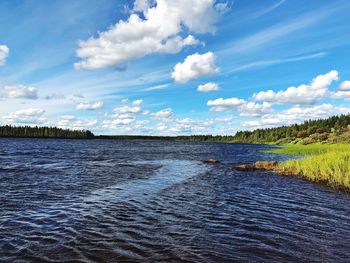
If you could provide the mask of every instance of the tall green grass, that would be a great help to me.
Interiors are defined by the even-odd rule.
[[[326,144],[317,143],[313,144],[306,145],[296,144],[286,144],[276,149],[270,150],[269,152],[280,154],[301,155],[311,155],[320,154],[332,151],[341,152],[350,152],[350,144]]]
[[[273,150],[274,153],[287,154],[306,155],[305,158],[294,160],[294,159],[283,162],[279,165],[282,168],[293,170],[298,175],[315,182],[323,182],[333,187],[350,190],[350,144],[312,144],[310,145],[285,145],[281,148]]]

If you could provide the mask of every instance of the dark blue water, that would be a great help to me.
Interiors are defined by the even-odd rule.
[[[268,146],[205,143],[136,141],[0,139],[0,262],[153,262],[157,261],[168,262],[350,262],[350,196],[326,187],[291,177],[286,177],[264,172],[241,173],[232,169],[234,163],[283,158],[259,152]],[[210,158],[221,160],[221,165],[204,165],[201,161]]]

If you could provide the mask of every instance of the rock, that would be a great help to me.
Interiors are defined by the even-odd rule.
[[[239,164],[233,167],[237,170],[240,171],[254,171],[258,170],[263,171],[273,171],[277,170],[278,166],[278,162],[276,161],[259,161],[253,164]]]
[[[257,169],[254,164],[241,164],[234,166],[235,169],[239,171],[253,171],[257,170]]]
[[[261,170],[273,170],[277,167],[278,163],[277,161],[257,161],[255,164],[256,169]]]
[[[217,164],[221,162],[219,161],[214,159],[211,159],[203,161],[203,163],[210,164]]]

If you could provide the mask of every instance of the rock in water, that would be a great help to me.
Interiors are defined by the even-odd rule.
[[[261,170],[273,170],[277,167],[278,163],[277,161],[257,161],[255,164],[256,169]]]
[[[219,161],[214,159],[211,159],[203,161],[203,163],[210,164],[217,164],[221,162]]]
[[[278,162],[276,161],[257,161],[256,163],[252,164],[239,164],[233,167],[237,170],[240,171],[253,171],[257,170],[264,171],[274,171],[276,170],[278,166]]]
[[[253,171],[257,170],[257,169],[254,164],[238,164],[240,165],[236,165],[234,168],[239,171]]]

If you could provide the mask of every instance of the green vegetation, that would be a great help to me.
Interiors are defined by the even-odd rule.
[[[328,144],[326,145],[316,144],[314,145],[286,145],[279,149],[272,151],[276,153],[306,155],[306,157],[302,159],[290,160],[284,162],[279,165],[280,168],[290,171],[293,171],[293,174],[300,176],[312,181],[325,183],[336,188],[342,188],[350,191],[350,145],[340,144]]]
[[[234,141],[238,142],[253,143],[270,143],[283,145],[280,147],[269,152],[281,154],[300,155],[305,157],[301,159],[293,159],[283,162],[278,165],[277,172],[296,175],[312,181],[325,183],[330,186],[350,190],[350,115],[335,116],[325,119],[304,121],[304,123],[281,127],[238,132],[234,137]]]
[[[323,143],[350,143],[350,115],[342,115],[338,116],[334,116],[326,119],[304,121],[304,123],[285,126],[275,128],[259,129],[252,131],[243,131],[237,132],[233,139],[235,142],[256,143],[267,143],[284,144],[289,143],[306,145],[320,142]]]
[[[182,141],[201,142],[232,142],[233,140],[233,136],[222,136],[204,135],[200,135],[178,136],[156,136],[134,135],[101,135],[99,136],[95,136],[95,138],[101,139],[105,139],[126,140],[159,140],[178,141]]]
[[[348,144],[326,144],[317,143],[313,144],[306,145],[298,144],[286,144],[281,146],[283,147],[279,147],[275,149],[268,151],[270,152],[278,154],[302,155],[307,155],[305,156],[320,154],[332,151],[342,152],[346,151],[350,151],[350,145]]]
[[[54,138],[77,139],[89,139],[94,138],[94,134],[87,130],[76,130],[62,129],[54,127],[35,127],[25,126],[19,127],[6,125],[4,126],[0,126],[0,137],[13,137],[36,138]]]

